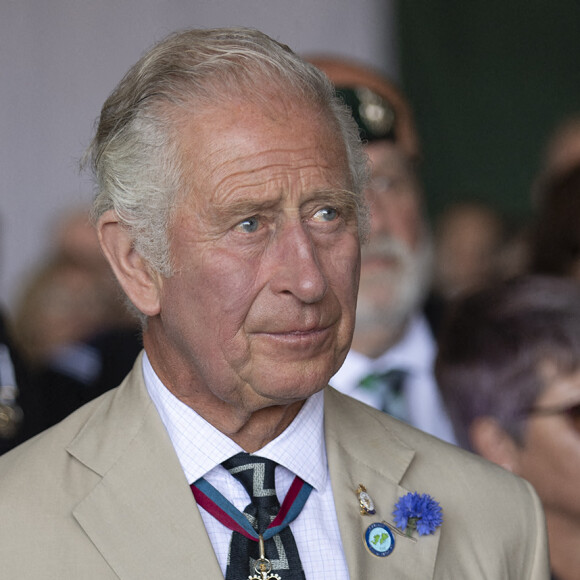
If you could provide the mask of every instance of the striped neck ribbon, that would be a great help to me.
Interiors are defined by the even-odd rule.
[[[190,485],[196,502],[221,523],[228,528],[241,534],[247,538],[258,542],[260,537],[245,515],[240,511],[213,486],[202,477]],[[300,477],[296,476],[291,485],[277,515],[268,527],[261,535],[265,540],[273,537],[289,525],[300,513],[313,489],[311,485],[303,481]]]

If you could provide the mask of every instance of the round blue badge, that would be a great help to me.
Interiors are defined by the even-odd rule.
[[[366,530],[365,535],[366,546],[373,555],[381,557],[388,556],[393,551],[395,544],[395,539],[393,534],[389,527],[383,522],[371,524]]]

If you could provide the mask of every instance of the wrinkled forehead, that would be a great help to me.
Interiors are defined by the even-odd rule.
[[[302,86],[296,87],[282,80],[274,80],[257,76],[244,76],[240,84],[229,84],[223,81],[214,86],[215,93],[196,99],[195,106],[198,114],[203,115],[207,112],[222,108],[226,110],[245,108],[253,111],[254,119],[263,116],[291,123],[295,119],[307,116],[315,118],[318,124],[328,130],[335,131],[338,139],[343,140],[339,124],[329,101],[325,100],[322,95]]]
[[[333,138],[340,141],[346,148],[345,140],[332,103],[322,93],[302,84],[295,85],[287,79],[258,72],[253,73],[249,71],[235,77],[230,73],[206,79],[203,86],[195,87],[184,85],[181,90],[179,98],[170,102],[164,101],[160,102],[164,115],[168,113],[173,122],[171,124],[178,138],[184,123],[211,123],[213,118],[222,121],[223,117],[243,108],[248,113],[245,119],[248,123],[257,122],[263,117],[291,124],[302,117],[309,117],[317,123],[313,130],[322,129],[333,133]]]
[[[197,99],[174,110],[174,124],[178,144],[183,142],[183,136],[187,130],[190,136],[197,132],[205,136],[212,135],[214,142],[222,139],[231,131],[243,127],[248,128],[249,138],[261,139],[268,134],[269,126],[286,128],[287,133],[272,132],[272,147],[285,144],[286,136],[291,134],[298,125],[302,127],[304,140],[323,141],[317,146],[346,152],[346,144],[339,122],[328,104],[305,95],[282,88],[274,84],[265,82],[254,86],[252,92],[230,91],[222,93],[220,97],[215,99]]]
[[[243,191],[257,184],[273,184],[291,180],[299,188],[352,189],[352,182],[345,145],[333,120],[318,109],[282,95],[273,95],[265,103],[239,98],[205,107],[194,115],[184,114],[179,124],[178,151],[185,190],[203,192],[227,191],[235,185]]]

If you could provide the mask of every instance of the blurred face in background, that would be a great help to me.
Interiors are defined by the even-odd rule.
[[[498,281],[500,272],[500,255],[504,236],[501,216],[490,207],[477,203],[463,202],[450,207],[440,219],[435,238],[436,253],[435,266],[435,285],[439,293],[446,299],[452,299],[483,287],[488,284]]]
[[[515,447],[512,462],[512,470],[532,483],[541,499],[547,515],[571,519],[580,524],[580,434],[580,413],[574,407],[580,404],[580,369],[571,374],[562,375],[549,365],[542,369],[547,386],[536,402],[535,411],[528,417],[523,445]]]
[[[384,334],[385,328],[390,329],[390,334],[399,332],[411,315],[420,305],[427,291],[431,273],[432,252],[431,243],[422,214],[421,192],[418,181],[408,160],[395,144],[385,141],[369,143],[366,149],[371,162],[372,178],[366,194],[370,209],[370,230],[369,243],[362,248],[362,260],[354,348],[370,356],[378,356],[387,348],[378,337],[374,345],[367,344],[375,334]],[[364,338],[365,346],[359,345]]]

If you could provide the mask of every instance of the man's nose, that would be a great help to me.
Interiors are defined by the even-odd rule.
[[[273,274],[270,283],[272,290],[277,293],[285,293],[292,294],[302,302],[310,304],[320,301],[326,294],[328,287],[328,283],[320,264],[317,247],[306,225],[299,220],[292,221],[284,224],[276,234],[271,253]]]

